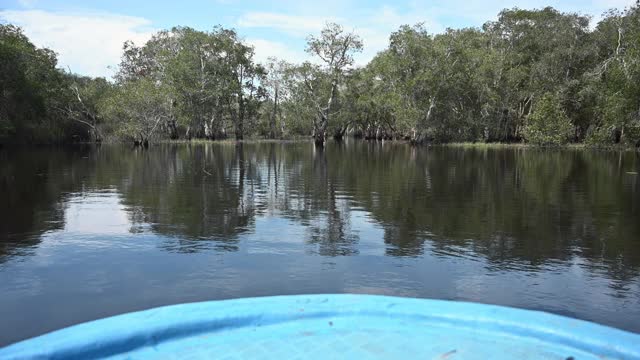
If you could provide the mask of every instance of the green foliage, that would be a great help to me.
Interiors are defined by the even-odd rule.
[[[403,26],[389,36],[389,45],[363,67],[354,67],[354,55],[364,48],[360,38],[337,24],[328,23],[318,36],[308,36],[306,49],[317,61],[291,65],[273,58],[263,65],[254,61],[254,50],[232,30],[217,26],[208,32],[182,26],[160,31],[141,47],[127,41],[115,83],[72,75],[56,69],[56,55],[48,49],[36,49],[15,25],[0,25],[0,141],[98,140],[122,133],[125,138],[195,138],[218,139],[256,135],[273,138],[312,134],[320,144],[329,136],[355,135],[371,139],[409,139],[415,142],[527,142],[546,145],[571,141],[597,145],[640,145],[640,2],[622,11],[611,10],[593,29],[587,16],[560,12],[550,7],[535,10],[505,9],[480,28],[448,29],[440,34],[430,34],[423,25]]]
[[[593,34],[593,39],[598,52],[598,60],[594,68],[589,71],[586,77],[585,88],[594,93],[591,109],[593,116],[593,126],[588,143],[607,144],[619,143],[638,146],[640,142],[638,131],[640,120],[640,3],[622,12],[612,11],[601,21]]]
[[[535,109],[532,114],[528,116],[526,125],[523,130],[523,134],[526,141],[538,145],[561,145],[567,143],[572,132],[573,127],[563,109],[557,96],[547,92],[535,106]]]
[[[597,146],[607,146],[615,144],[615,137],[614,135],[615,129],[609,126],[601,126],[597,127],[593,126],[587,130],[587,134],[584,141],[586,145]]]
[[[354,54],[363,51],[363,42],[357,34],[345,32],[342,26],[334,23],[328,23],[323,29],[319,37],[308,36],[306,51],[321,61],[321,65],[312,64],[307,62],[298,68],[298,81],[303,82],[302,90],[306,92],[307,99],[312,105],[316,113],[313,122],[313,133],[316,144],[320,145],[325,142],[329,125],[334,128],[334,136],[341,138],[345,130],[343,125],[330,120],[337,107],[339,92],[339,88],[344,82],[350,68],[354,63]]]
[[[64,125],[58,116],[56,110],[63,101],[66,94],[66,80],[64,75],[56,69],[57,60],[55,54],[51,50],[36,48],[17,26],[0,24],[0,142],[6,141],[13,142],[45,142],[59,140],[59,133]]]
[[[167,89],[148,78],[143,78],[138,80],[128,81],[104,99],[100,105],[100,113],[112,122],[118,122],[119,126],[116,131],[121,137],[143,142],[153,138],[171,116],[171,105],[166,97]]]
[[[176,136],[176,126],[180,125],[186,128],[186,137],[225,138],[228,130],[232,125],[236,138],[243,138],[245,126],[255,122],[261,102],[265,96],[265,91],[260,84],[265,75],[264,68],[253,61],[253,49],[241,41],[234,30],[216,27],[210,32],[199,31],[186,27],[175,27],[170,30],[157,33],[143,47],[137,47],[131,43],[125,44],[125,51],[117,78],[120,84],[126,87],[127,82],[150,79],[161,85],[167,103],[172,104],[172,116],[167,117],[168,124],[163,124],[172,132],[171,137]]]

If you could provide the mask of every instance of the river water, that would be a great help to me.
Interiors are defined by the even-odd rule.
[[[640,332],[640,156],[632,152],[512,148],[476,149],[450,147],[415,148],[403,143],[331,142],[324,151],[316,150],[311,142],[272,143],[161,145],[145,150],[116,146],[0,150],[0,346],[84,321],[167,304],[270,295],[324,293],[359,293],[470,301],[542,310]]]

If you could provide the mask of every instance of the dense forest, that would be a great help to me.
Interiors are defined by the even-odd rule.
[[[355,66],[353,56],[365,46],[358,35],[329,22],[321,33],[308,36],[306,50],[315,60],[296,65],[275,59],[259,64],[254,58],[254,50],[233,30],[218,26],[207,32],[185,27],[177,27],[156,33],[144,46],[125,42],[121,61],[114,79],[84,77],[59,68],[54,51],[34,46],[20,28],[10,24],[0,24],[0,143],[59,143],[89,141],[125,141],[143,145],[163,139],[285,138],[311,136],[321,145],[329,138],[403,139],[418,143],[475,142],[523,142],[541,145],[558,145],[571,142],[603,146],[615,145],[640,146],[640,2],[624,10],[610,10],[595,26],[587,15],[560,12],[550,7],[539,10],[506,9],[481,28],[449,29],[439,34],[431,34],[421,25],[403,26],[390,35],[388,48],[380,52],[364,67]]]

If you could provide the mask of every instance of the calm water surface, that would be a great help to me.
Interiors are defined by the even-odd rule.
[[[548,311],[640,332],[640,176],[640,156],[633,153],[595,152],[574,150],[414,148],[403,144],[353,142],[342,144],[331,143],[325,151],[316,151],[311,143],[263,143],[156,146],[144,151],[117,146],[62,149],[0,150],[0,346],[76,323],[155,306],[196,301],[270,295],[314,293],[361,293],[472,301]]]

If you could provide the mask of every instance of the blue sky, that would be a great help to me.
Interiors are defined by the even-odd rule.
[[[506,8],[539,8],[549,5],[561,10],[577,12],[593,16],[596,21],[603,12],[610,8],[622,8],[632,4],[635,0],[551,0],[544,2],[529,0],[489,0],[478,2],[459,0],[416,0],[398,1],[324,0],[320,1],[286,0],[261,1],[215,0],[142,1],[106,0],[85,1],[77,0],[3,0],[0,6],[0,21],[20,25],[36,45],[49,47],[59,54],[60,66],[85,75],[110,77],[113,73],[120,59],[122,44],[126,39],[142,44],[157,30],[179,25],[207,30],[218,24],[235,28],[244,39],[255,47],[257,60],[263,61],[271,55],[293,62],[304,61],[308,56],[304,53],[305,37],[312,33],[318,33],[327,20],[343,24],[347,29],[356,31],[364,40],[366,50],[356,58],[357,64],[365,64],[379,51],[386,47],[389,34],[401,25],[422,22],[431,32],[440,32],[449,27],[481,26],[485,21],[495,19],[500,10]]]

